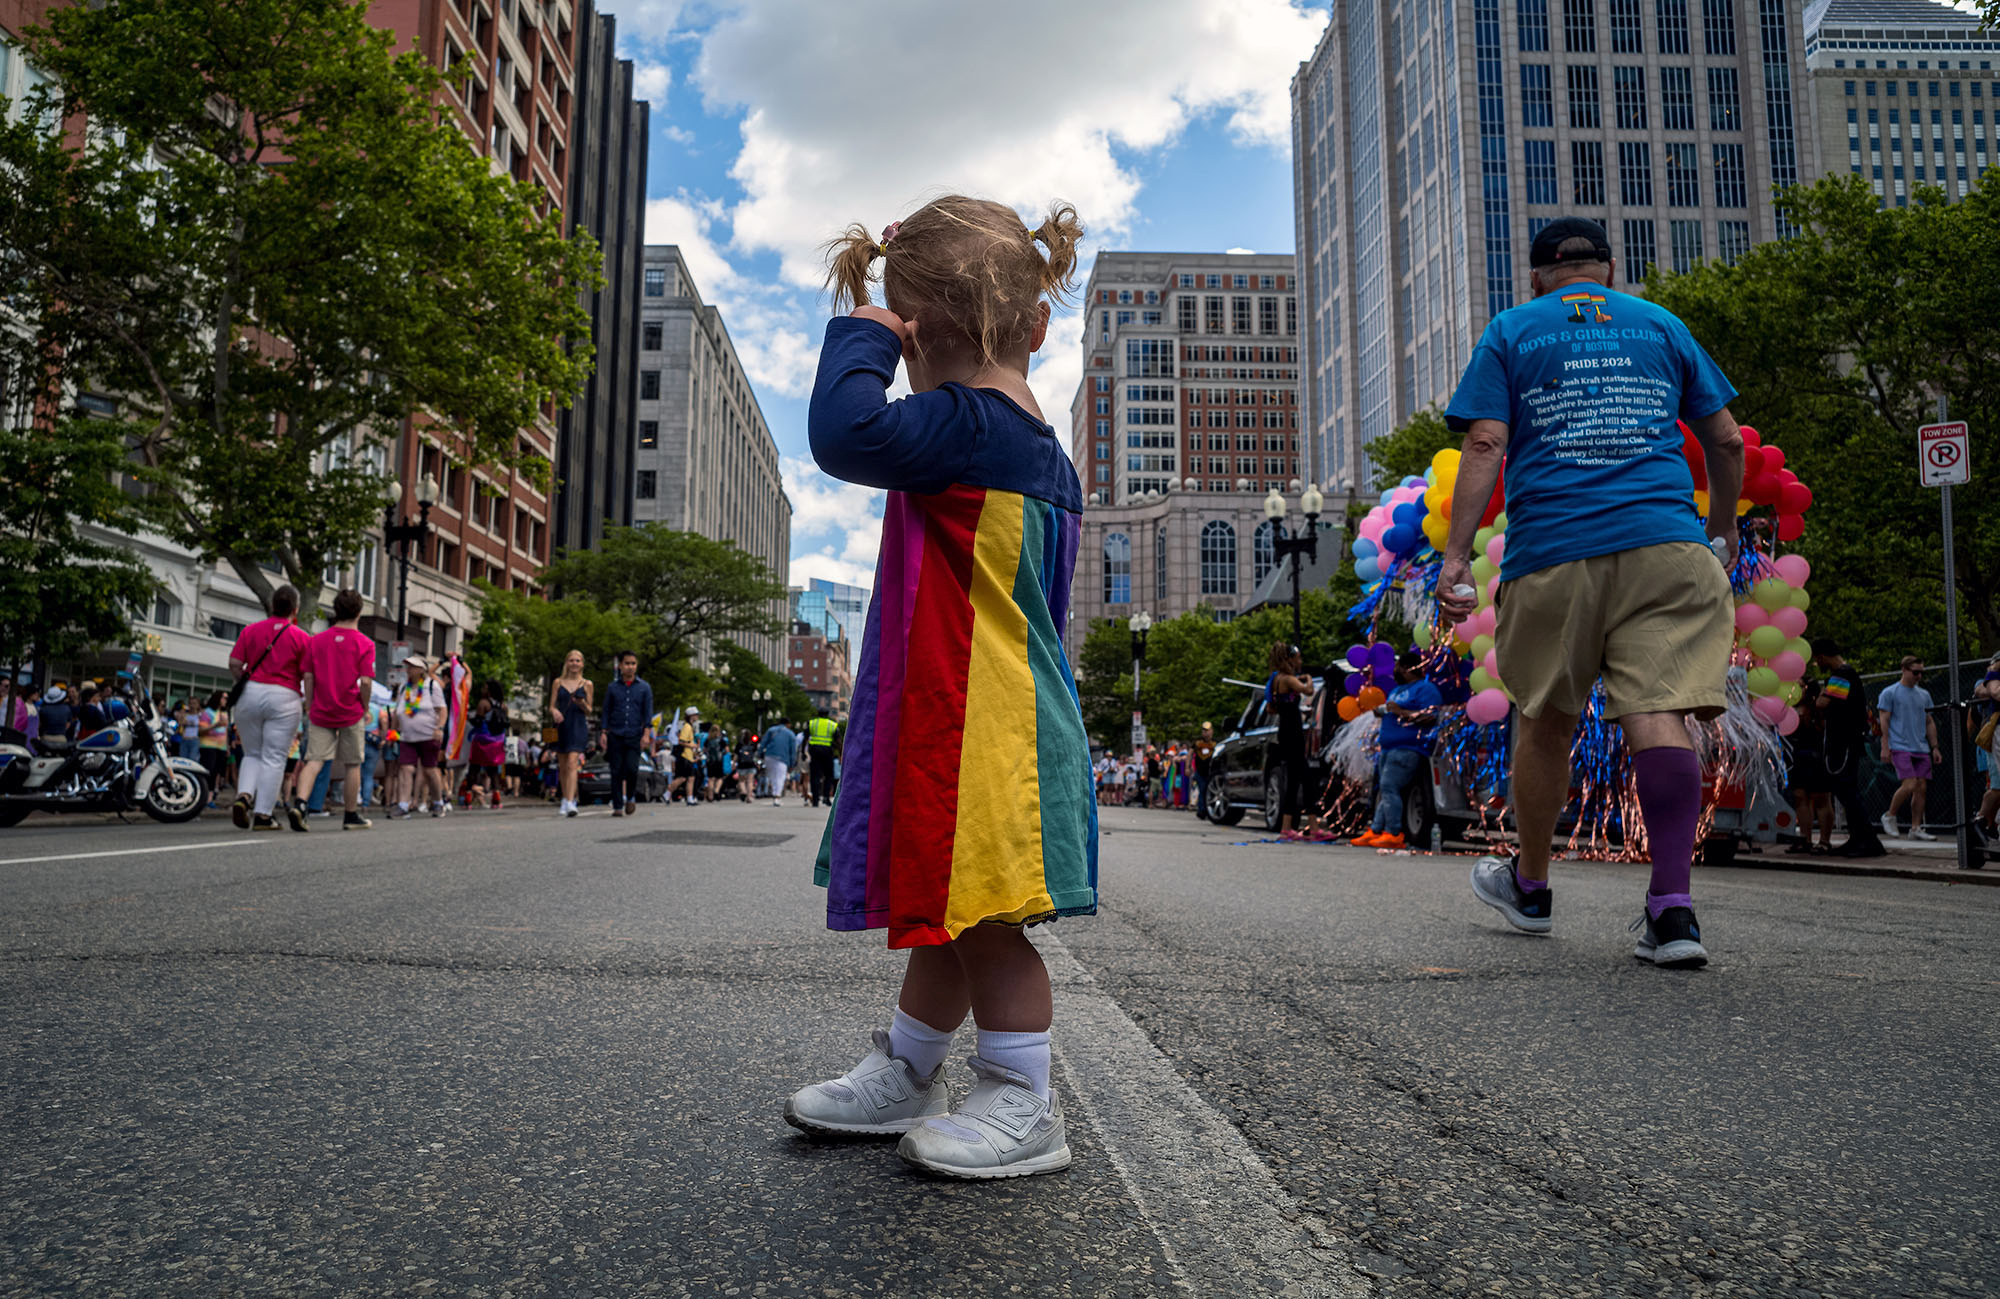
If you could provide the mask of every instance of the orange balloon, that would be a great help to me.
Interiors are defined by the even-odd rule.
[[[1366,686],[1358,693],[1358,705],[1361,711],[1371,711],[1382,706],[1386,699],[1386,695],[1380,688],[1373,686]]]
[[[1342,721],[1352,721],[1359,715],[1360,709],[1357,699],[1353,697],[1344,697],[1337,703],[1337,713]]]

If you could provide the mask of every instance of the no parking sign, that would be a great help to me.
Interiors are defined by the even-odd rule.
[[[1969,484],[1969,432],[1967,423],[1959,421],[1926,425],[1920,428],[1920,473],[1922,485],[1937,487]]]

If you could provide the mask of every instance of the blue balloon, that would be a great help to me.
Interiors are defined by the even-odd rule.
[[[1416,527],[1402,524],[1397,524],[1386,531],[1382,538],[1384,549],[1396,555],[1402,555],[1412,551],[1420,535]]]
[[[1392,488],[1383,491],[1379,498],[1379,504],[1388,506],[1394,494],[1396,489]]]
[[[1371,556],[1357,561],[1355,567],[1356,574],[1360,581],[1365,584],[1374,582],[1382,576],[1382,571],[1376,558]]]
[[[1393,525],[1409,528],[1414,531],[1420,531],[1427,512],[1423,505],[1413,502],[1407,502],[1396,507],[1392,514]]]
[[[1372,540],[1361,536],[1355,540],[1352,546],[1352,553],[1357,560],[1373,557],[1378,553],[1378,548]]]

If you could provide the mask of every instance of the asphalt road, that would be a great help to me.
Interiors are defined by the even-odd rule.
[[[875,936],[828,934],[808,874],[820,813],[731,806],[561,820],[536,809],[254,838],[213,819],[181,828],[40,819],[0,838],[0,1294],[179,1295],[1610,1295],[1931,1296],[2000,1291],[1995,1102],[2000,890],[1919,881],[1703,870],[1695,884],[1712,965],[1700,972],[1659,972],[1629,957],[1644,868],[1559,865],[1555,937],[1518,936],[1469,896],[1467,862],[1258,842],[1166,812],[1105,811],[1104,914],[1036,930],[1058,984],[1057,1073],[1077,1161],[1068,1173],[1002,1185],[941,1184],[907,1172],[884,1144],[815,1144],[779,1120],[788,1092],[851,1066],[891,1005],[901,966]]]

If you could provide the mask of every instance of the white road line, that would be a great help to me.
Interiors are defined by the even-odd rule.
[[[257,841],[246,837],[175,845],[22,858],[0,859],[0,869],[9,866],[92,859],[244,846]]]
[[[1055,1055],[1073,1095],[1183,1285],[1197,1294],[1273,1294],[1318,1299],[1365,1295],[1369,1289],[1345,1261],[1339,1239],[1283,1189],[1237,1128],[1186,1084],[1172,1064],[1061,942],[1045,929],[1033,934],[1052,975],[1057,999]]]

